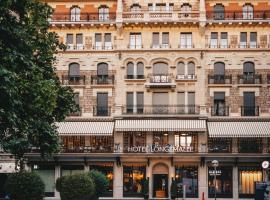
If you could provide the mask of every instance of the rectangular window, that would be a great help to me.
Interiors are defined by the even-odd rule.
[[[221,32],[221,35],[220,48],[228,48],[228,36],[227,32]]]
[[[155,92],[155,94],[154,92],[152,96],[153,112],[151,113],[158,114],[164,114],[169,112],[168,107],[169,100],[169,96],[168,93],[159,93]]]
[[[67,34],[66,39],[66,43],[68,51],[69,50],[73,50],[74,49],[73,40],[73,34]]]
[[[178,92],[177,95],[177,102],[178,106],[177,111],[179,114],[184,114],[185,112],[185,107],[186,109],[185,104],[185,92]]]
[[[242,115],[245,116],[255,116],[256,112],[255,99],[255,92],[244,92],[243,95],[243,100],[244,104],[242,108]]]
[[[261,182],[263,179],[263,174],[260,168],[260,167],[249,166],[245,166],[237,168],[239,169],[239,198],[254,198],[255,196],[255,182]]]
[[[145,149],[141,148],[136,148],[132,149],[132,147],[144,147],[146,144],[146,134],[143,132],[125,132],[123,138],[124,136],[124,152],[131,153],[145,152]]]
[[[169,33],[167,32],[163,32],[162,35],[162,48],[169,48]]]
[[[183,188],[185,185],[186,197],[189,198],[198,198],[198,167],[196,166],[175,166],[175,179],[177,187],[177,198],[183,198],[183,194],[184,188]]]
[[[215,172],[214,168],[210,167],[208,169],[208,198],[214,198],[215,190],[216,192],[216,197],[219,198],[232,198],[233,193],[232,180],[233,182],[232,173],[232,167],[217,167],[216,172]],[[214,176],[216,173],[216,183],[215,185]],[[216,188],[215,186],[216,184]]]
[[[263,146],[262,142],[262,138],[239,138],[238,141],[238,152],[241,153],[262,153],[263,147],[261,146]]]
[[[168,133],[164,132],[154,132],[153,137],[153,145],[158,146],[164,146],[168,145]]]
[[[195,114],[195,92],[188,92],[188,114]]]
[[[257,46],[257,32],[251,32],[250,35],[250,48],[256,48]]]
[[[180,36],[180,48],[192,48],[192,33],[181,33]]]
[[[126,106],[127,106],[126,110],[127,108],[126,112],[129,113],[133,113],[134,109],[134,103],[133,92],[127,92],[126,95]]]
[[[210,48],[217,48],[218,46],[218,33],[216,32],[212,32],[211,35]]]
[[[97,101],[96,116],[109,116],[108,98],[108,93],[97,93]]]
[[[130,49],[141,49],[142,47],[142,42],[141,33],[130,33]]]
[[[226,116],[225,98],[225,92],[214,92],[214,106],[212,111],[212,115],[215,116]]]
[[[159,33],[158,32],[154,32],[152,38],[152,48],[159,48]]]
[[[83,34],[76,34],[76,49],[79,50],[83,50]]]
[[[111,50],[112,48],[111,33],[105,33],[104,38],[104,42],[105,40],[104,45],[106,50]]]
[[[95,49],[97,50],[101,50],[102,48],[102,34],[100,33],[96,33],[95,36]]]
[[[142,92],[137,92],[137,100],[136,98],[137,102],[137,113],[143,113],[144,105],[144,93]]]
[[[123,196],[126,197],[140,197],[142,196],[143,182],[146,178],[146,166],[142,164],[135,164],[131,165],[123,165]]]
[[[216,153],[231,153],[232,151],[232,139],[230,138],[208,138],[208,148],[209,152]]]
[[[198,140],[196,135],[192,133],[181,133],[173,135],[175,136],[175,146],[181,147],[181,151],[186,152],[193,152],[197,150],[197,140]]]
[[[246,48],[247,46],[247,32],[241,32],[240,35],[240,48]]]

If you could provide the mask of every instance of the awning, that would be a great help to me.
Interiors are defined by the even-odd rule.
[[[58,132],[60,136],[67,135],[71,136],[69,135],[90,136],[112,136],[114,127],[114,122],[61,122],[56,124],[58,127]]]
[[[231,137],[229,138],[236,137],[270,137],[270,122],[208,122],[208,126],[209,136],[212,137]]]
[[[115,131],[206,131],[206,121],[204,120],[116,120],[115,127]]]

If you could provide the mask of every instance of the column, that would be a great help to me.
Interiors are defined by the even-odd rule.
[[[114,164],[113,177],[114,175],[113,184],[113,197],[116,199],[122,199],[123,197],[123,170],[122,166],[117,166],[116,161]]]
[[[232,171],[233,175],[233,199],[238,199],[238,192],[239,188],[237,187],[239,187],[238,182],[238,166],[234,166],[236,167],[233,167],[233,173]]]
[[[198,189],[199,195],[199,199],[202,199],[202,194],[204,193],[205,200],[206,199],[208,199],[208,189],[207,187],[208,183],[207,185],[208,179],[208,168],[206,164],[204,165],[206,166],[199,166],[198,171],[199,175],[198,173],[198,180],[199,178],[198,182],[199,186],[198,187],[199,191]]]
[[[116,17],[116,23],[117,23],[121,24],[123,20],[122,17],[123,8],[123,4],[122,0],[117,0],[117,4]]]
[[[55,165],[55,182],[56,184],[56,180],[61,177],[61,168],[59,164]],[[60,194],[55,188],[55,195],[56,199],[60,199]]]

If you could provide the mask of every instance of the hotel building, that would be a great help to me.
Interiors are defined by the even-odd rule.
[[[63,85],[68,85],[74,89],[75,100],[81,109],[67,118],[66,122],[58,123],[58,129],[62,142],[62,151],[45,162],[34,151],[28,154],[28,167],[41,175],[46,184],[46,199],[60,199],[59,194],[55,189],[55,180],[61,176],[96,169],[104,173],[111,182],[104,199],[142,199],[143,180],[149,179],[149,199],[170,198],[170,187],[172,180],[176,179],[179,199],[213,199],[215,190],[212,161],[218,159],[216,194],[218,199],[239,200],[254,199],[254,182],[270,180],[268,173],[261,166],[262,161],[270,159],[270,2],[266,0],[148,0],[92,0],[44,0],[55,10],[50,20],[50,29],[58,34],[60,41],[67,45],[66,51],[60,51],[57,55],[56,70]]]

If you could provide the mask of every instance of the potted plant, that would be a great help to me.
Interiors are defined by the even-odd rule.
[[[175,179],[172,179],[171,188],[170,187],[171,199],[173,199],[174,200],[177,196],[177,185]]]
[[[149,199],[149,178],[147,178],[143,180],[143,182],[142,193],[145,200]]]

